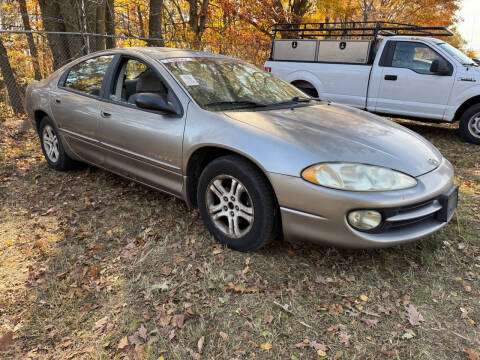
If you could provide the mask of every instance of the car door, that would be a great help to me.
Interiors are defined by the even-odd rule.
[[[175,195],[180,195],[183,187],[182,165],[182,154],[183,136],[185,124],[185,112],[187,101],[183,105],[170,85],[165,81],[166,71],[157,64],[158,68],[139,59],[125,56],[119,59],[112,74],[100,111],[101,116],[98,131],[98,137],[105,154],[105,167],[120,174],[171,193]],[[163,94],[178,112],[178,114],[171,114],[141,109],[135,105],[135,98],[142,92]],[[182,101],[186,99],[183,93]]]
[[[102,155],[99,149],[99,142],[96,136],[98,125],[100,109],[100,102],[103,82],[105,75],[114,55],[103,55],[90,58],[74,65],[66,71],[60,80],[57,88],[52,91],[51,96],[51,108],[56,125],[62,135],[75,153],[85,161],[101,165],[103,161]]]
[[[390,59],[386,60],[384,65],[377,68],[379,75],[371,77],[380,82],[376,102],[375,111],[381,113],[401,115],[423,118],[442,119],[446,108],[454,81],[453,66],[448,63],[451,69],[450,74],[441,76],[430,72],[430,66],[435,59],[442,59],[448,61],[426,44],[414,41],[396,41],[390,46],[394,46]]]

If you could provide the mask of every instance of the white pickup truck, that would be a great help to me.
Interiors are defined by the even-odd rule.
[[[474,61],[449,44],[431,36],[436,35],[446,36],[450,33],[446,28],[421,28],[408,25],[387,26],[383,23],[372,26],[362,23],[356,26],[350,26],[328,31],[326,24],[315,24],[316,28],[308,27],[292,30],[292,25],[286,28],[288,36],[302,34],[295,38],[283,39],[274,39],[270,58],[265,64],[265,69],[300,88],[312,96],[352,106],[383,115],[424,121],[445,122],[460,121],[459,128],[463,140],[480,145],[480,69]],[[359,33],[372,39],[362,39]],[[357,39],[343,39],[344,37]]]

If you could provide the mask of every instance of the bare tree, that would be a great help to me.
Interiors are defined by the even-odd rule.
[[[148,28],[149,30],[149,35],[148,46],[164,46],[163,34],[162,30],[163,24],[163,0],[150,0],[149,24]]]
[[[29,48],[34,71],[34,76],[35,80],[40,80],[42,77],[39,64],[37,47],[36,47],[32,33],[27,33],[26,35]],[[26,4],[26,0],[18,0],[19,5],[22,19],[25,31],[31,31],[31,27],[28,13]]]
[[[6,49],[0,36],[0,68],[4,82],[5,82],[8,93],[10,104],[15,114],[24,114],[23,102],[23,98],[20,90],[13,70],[10,63]]]

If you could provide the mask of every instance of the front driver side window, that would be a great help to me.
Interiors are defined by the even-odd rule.
[[[143,62],[133,59],[125,59],[125,61],[121,64],[113,86],[112,91],[109,96],[110,100],[135,105],[135,101],[139,94],[144,93],[155,93],[167,99],[168,97],[168,89],[164,84],[161,78],[148,66]]]
[[[418,42],[398,41],[396,45],[392,61],[392,67],[403,68],[407,68],[422,74],[434,74],[430,71],[430,67],[433,61],[437,59],[442,59],[442,57],[426,45]]]

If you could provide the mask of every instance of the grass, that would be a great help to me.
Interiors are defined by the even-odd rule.
[[[19,122],[4,121],[0,138],[0,311],[0,358],[113,359],[323,359],[473,359],[480,350],[480,148],[460,141],[455,126],[421,124],[405,121],[401,123],[429,138],[456,167],[456,181],[460,186],[460,200],[457,215],[443,230],[421,241],[394,248],[365,251],[326,248],[307,243],[276,242],[255,253],[245,254],[231,251],[216,244],[204,227],[197,211],[188,209],[184,203],[170,196],[153,191],[101,170],[89,167],[66,173],[54,172],[46,166],[34,130],[19,133]],[[423,318],[419,325],[411,325],[406,310],[411,304]]]

